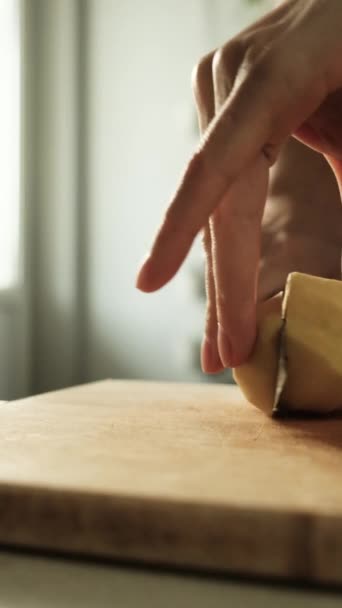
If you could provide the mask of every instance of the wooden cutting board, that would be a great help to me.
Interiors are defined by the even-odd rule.
[[[244,401],[236,387],[132,381],[105,381],[0,405],[0,543],[4,544],[194,568],[300,579],[329,583],[342,583],[342,418],[282,421],[269,419]]]

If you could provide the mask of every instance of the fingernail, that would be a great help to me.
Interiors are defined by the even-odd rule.
[[[205,337],[202,344],[201,353],[201,366],[204,373],[216,373],[223,370],[223,366],[217,349],[217,345],[212,343],[209,339]]]
[[[225,367],[232,367],[232,348],[230,340],[227,334],[219,322],[218,324],[218,349],[221,360]]]

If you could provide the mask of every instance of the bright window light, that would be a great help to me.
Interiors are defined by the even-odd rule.
[[[15,285],[18,278],[18,268],[20,189],[20,45],[19,0],[0,0],[0,151],[0,288],[7,288]]]

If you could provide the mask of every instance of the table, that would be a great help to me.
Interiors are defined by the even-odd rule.
[[[289,585],[278,585],[266,582],[255,582],[220,577],[200,576],[148,569],[128,567],[88,561],[89,562],[13,552],[4,551],[0,553],[0,608],[111,608],[115,606],[122,608],[144,607],[153,608],[186,608],[193,607],[228,608],[291,608],[336,608],[342,605],[342,592],[310,588],[296,588]]]

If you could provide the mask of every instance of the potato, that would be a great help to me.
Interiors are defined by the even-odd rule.
[[[258,313],[258,334],[253,352],[248,362],[234,370],[234,377],[248,400],[257,407],[270,414],[274,411],[279,362],[281,349],[285,364],[286,378],[279,405],[279,411],[298,411],[328,413],[342,408],[342,282],[298,273],[293,273],[288,276],[283,299],[281,294],[260,305]]]

